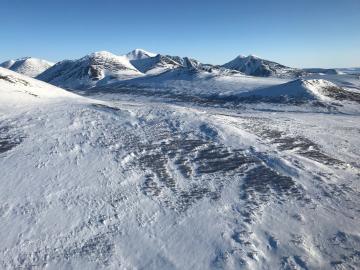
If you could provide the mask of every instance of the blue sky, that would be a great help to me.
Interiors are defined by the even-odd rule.
[[[117,54],[123,54],[135,48],[140,48],[159,53],[193,57],[203,62],[219,64],[229,61],[239,54],[253,54],[288,65],[296,67],[341,67],[360,66],[360,0],[236,0],[209,1],[197,0],[155,0],[151,1],[105,0],[88,1],[64,0],[0,0],[0,61],[25,56],[33,56],[54,61],[77,58],[94,51],[107,50]]]

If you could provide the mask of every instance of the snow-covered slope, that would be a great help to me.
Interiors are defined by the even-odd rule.
[[[25,57],[27,58],[23,58],[15,60],[9,60],[0,64],[0,66],[9,69],[27,76],[34,77],[35,77],[49,68],[54,65],[54,63],[41,59],[34,58],[30,57]]]
[[[292,78],[301,76],[305,75],[305,72],[299,69],[292,68],[282,65],[278,63],[263,59],[260,58],[253,55],[245,56],[240,55],[233,60],[223,65],[225,68],[237,70],[248,75],[263,77],[268,77],[272,76],[281,77]]]
[[[109,81],[127,79],[142,75],[129,61],[125,56],[118,56],[106,51],[102,51],[100,52],[96,52],[77,60],[69,60],[61,61],[38,76],[36,77],[39,79],[61,87],[75,89],[89,88],[95,85],[108,83]]]
[[[0,67],[0,104],[1,110],[13,110],[17,107],[20,107],[26,105],[33,105],[37,106],[38,104],[65,99],[71,98],[84,99],[74,94],[52,85],[9,70]]]
[[[307,80],[300,79],[283,84],[270,87],[271,88],[260,89],[253,91],[247,92],[242,94],[242,96],[246,96],[250,95],[252,96],[267,97],[285,97],[301,99],[307,100],[320,99],[326,99],[326,95],[327,89],[336,88],[340,88],[334,84],[328,81],[324,80]]]
[[[245,98],[245,101],[248,97],[252,101],[260,100],[258,101],[295,102],[316,101],[323,102],[344,101],[348,101],[358,103],[360,103],[360,93],[356,93],[351,91],[348,91],[329,81],[321,79],[299,79],[283,84],[260,89],[239,94],[239,96]]]
[[[277,78],[261,78],[249,76],[245,76],[241,74],[223,71],[217,72],[216,70],[211,72],[181,66],[176,68],[168,70],[159,74],[149,75],[128,80],[115,82],[111,84],[99,86],[91,90],[105,94],[122,93],[138,95],[154,96],[163,95],[173,96],[175,95],[179,98],[203,97],[208,96],[219,95],[223,96],[232,95],[252,90],[281,84],[287,82],[288,80]]]

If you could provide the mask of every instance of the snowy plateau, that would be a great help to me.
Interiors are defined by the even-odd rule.
[[[240,56],[223,65],[204,64],[192,58],[157,54],[138,49],[120,56],[105,51],[93,53],[76,60],[65,60],[55,64],[34,58],[10,60],[1,64],[0,72],[0,269],[302,269],[360,269],[360,69],[296,69],[254,56]]]

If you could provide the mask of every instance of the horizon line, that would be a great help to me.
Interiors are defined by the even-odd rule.
[[[95,50],[87,53],[81,56],[76,57],[72,58],[66,58],[59,60],[49,60],[49,59],[37,56],[23,56],[11,58],[0,60],[0,64],[9,61],[13,60],[15,61],[24,59],[29,58],[34,58],[51,62],[55,64],[65,60],[75,61],[92,54],[102,52],[107,52],[113,54],[117,56],[125,56],[130,53],[139,50],[156,55],[173,56],[178,56],[183,58],[186,57],[196,60],[203,64],[208,64],[217,66],[221,66],[235,59],[240,56],[245,57],[254,56],[254,57],[273,62],[293,68],[302,69],[318,68],[323,69],[345,69],[360,68],[360,64],[357,66],[335,67],[325,67],[315,66],[301,67],[283,64],[281,61],[273,60],[269,58],[260,56],[256,54],[251,53],[245,56],[245,55],[240,53],[226,62],[221,64],[214,64],[210,62],[198,60],[199,58],[191,56],[182,56],[174,54],[169,54],[155,53],[151,51],[141,48],[136,48],[125,53],[119,54],[113,52],[109,50]]]

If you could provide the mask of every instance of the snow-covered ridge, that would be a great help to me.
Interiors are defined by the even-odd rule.
[[[55,85],[67,88],[77,89],[82,88],[89,88],[97,84],[106,83],[112,80],[121,80],[143,75],[130,63],[130,61],[124,56],[118,56],[106,51],[101,51],[99,52],[95,52],[76,60],[65,60],[58,63],[41,74],[37,78]]]
[[[305,68],[303,70],[309,73],[315,74],[326,75],[324,74],[335,75],[343,73],[337,69],[332,68],[326,69],[328,68]]]
[[[179,63],[168,57],[163,55],[158,54],[158,55],[152,57],[142,58],[131,60],[131,62],[140,72],[150,74],[158,74],[171,69],[177,68],[181,66]]]
[[[49,68],[54,65],[54,63],[41,59],[39,59],[31,57],[24,57],[26,58],[21,58],[14,60],[10,60],[3,62],[0,66],[30,77],[35,77]]]
[[[188,70],[188,71],[203,72],[218,74],[227,75],[232,74],[236,74],[241,73],[235,70],[230,70],[224,67],[219,66],[217,65],[205,64],[195,59],[189,57],[185,57],[173,56],[167,55],[167,57],[178,63],[182,68]]]
[[[137,49],[125,55],[119,56],[106,51],[95,52],[76,60],[65,60],[58,63],[36,77],[39,79],[61,87],[72,89],[88,89],[95,86],[99,86],[120,81],[125,81],[131,79],[148,75],[156,75],[167,72],[174,69],[181,69],[181,72],[191,72],[219,74],[226,75],[240,73],[237,71],[229,70],[223,67],[204,64],[192,58],[157,54],[151,53],[141,49]]]
[[[299,100],[312,100],[327,101],[331,101],[331,99],[336,99],[339,93],[346,93],[346,91],[337,85],[329,81],[321,79],[312,79],[308,80],[302,79],[299,79],[286,83],[265,88],[247,92],[239,94],[240,97],[251,97],[280,98],[282,97]]]
[[[114,54],[107,51],[98,51],[100,52],[95,52],[88,55],[83,58],[88,59],[91,61],[102,61],[112,63],[116,63],[120,64],[129,69],[136,70],[134,67],[125,56],[119,56]]]

